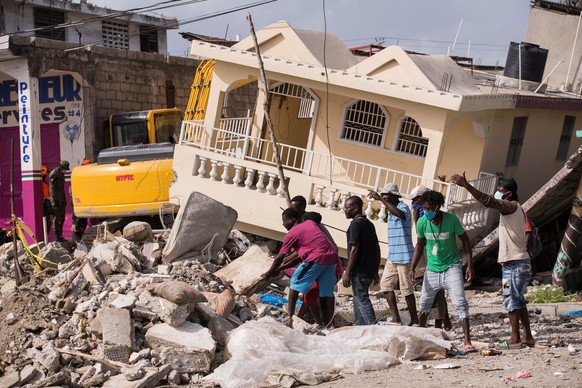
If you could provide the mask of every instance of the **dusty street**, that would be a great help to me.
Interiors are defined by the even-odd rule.
[[[484,356],[478,353],[450,356],[443,360],[415,361],[396,365],[384,370],[368,372],[357,375],[346,375],[341,379],[320,385],[324,387],[346,388],[357,386],[363,387],[384,385],[388,386],[405,387],[419,386],[426,387],[445,387],[449,386],[478,387],[510,386],[519,387],[578,387],[582,386],[582,315],[573,315],[569,317],[556,316],[556,312],[560,313],[582,308],[582,303],[530,305],[531,326],[538,344],[533,348],[526,348],[515,350],[501,350],[501,354],[496,356]],[[469,298],[470,306],[472,339],[475,345],[497,344],[509,338],[509,325],[507,321],[507,315],[500,304],[502,299],[494,293],[479,293]],[[376,311],[383,311],[386,306],[383,300],[374,301]],[[459,327],[455,325],[455,338],[462,341],[462,333]],[[516,374],[523,371],[531,373],[531,377],[523,378],[516,378]]]

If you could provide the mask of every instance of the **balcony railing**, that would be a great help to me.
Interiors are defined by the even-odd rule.
[[[402,193],[410,193],[415,186],[424,185],[430,189],[441,192],[445,197],[445,207],[458,203],[472,200],[470,194],[463,188],[438,180],[428,179],[423,177],[328,154],[316,152],[284,144],[279,144],[279,151],[281,158],[281,162],[284,168],[319,178],[329,179],[334,182],[367,190],[376,190],[391,182],[397,183]],[[276,166],[274,154],[271,141],[250,136],[250,118],[242,119],[222,119],[219,128],[208,127],[197,121],[183,121],[179,143],[192,146],[218,154],[256,162],[266,165]],[[497,180],[497,176],[490,174],[481,173],[479,178],[469,181],[482,192],[493,193]]]

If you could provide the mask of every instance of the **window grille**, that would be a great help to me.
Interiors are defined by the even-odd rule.
[[[129,50],[129,32],[128,23],[124,22],[104,20],[102,22],[102,34],[103,46],[107,47],[120,49]]]
[[[420,125],[412,118],[407,116],[402,120],[396,150],[402,152],[423,157],[425,158],[428,144],[428,138],[423,137]]]
[[[53,28],[51,27],[65,23],[65,13],[61,11],[44,8],[34,8],[34,24],[35,28],[43,28],[35,32],[35,36],[45,38],[56,40],[65,41],[65,28]]]
[[[288,83],[284,83],[274,87],[269,93],[285,96],[299,98],[300,100],[300,105],[297,119],[298,118],[312,118],[314,114],[315,108],[315,100],[308,91],[303,88],[302,86]]]
[[[377,104],[369,101],[359,100],[346,108],[344,115],[344,122],[341,134],[341,139],[345,139],[375,146],[382,146],[383,135],[387,124],[387,115],[384,109]]]
[[[565,116],[562,130],[559,141],[559,144],[556,156],[556,160],[561,161],[566,160],[568,156],[568,150],[570,145],[571,139],[576,117],[574,116]]]
[[[507,156],[506,163],[506,167],[513,166],[517,166],[519,162],[521,151],[523,145],[527,123],[528,117],[515,117],[514,120],[513,125]]]

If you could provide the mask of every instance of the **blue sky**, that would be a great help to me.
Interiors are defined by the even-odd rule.
[[[526,32],[531,0],[492,0],[484,1],[462,0],[397,0],[325,0],[325,17],[328,31],[332,31],[349,47],[370,44],[382,39],[385,45],[396,44],[408,50],[432,54],[447,54],[452,46],[458,31],[458,37],[452,54],[462,56],[471,55],[478,64],[491,65],[495,64],[504,65],[510,41],[522,41]],[[278,0],[278,1],[247,10],[183,25],[177,30],[169,31],[169,50],[171,55],[187,55],[188,43],[177,32],[190,32],[233,39],[238,35],[243,38],[250,34],[246,16],[249,11],[257,30],[278,20],[287,20],[294,28],[324,31],[324,0]],[[252,3],[259,0],[207,0],[187,5],[165,9],[158,16],[174,17],[182,21]],[[153,4],[162,0],[88,0],[92,4],[122,10]]]

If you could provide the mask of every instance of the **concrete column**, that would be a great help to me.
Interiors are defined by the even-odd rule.
[[[426,128],[422,128],[423,136],[429,139],[427,151],[424,163],[422,175],[424,178],[431,179],[436,179],[437,170],[440,160],[442,156],[442,149],[443,133],[439,131],[431,130]]]
[[[38,78],[25,76],[18,78],[18,96],[20,139],[18,146],[20,150],[20,166],[22,177],[22,192],[23,212],[22,217],[24,222],[32,231],[38,239],[43,239],[42,217],[43,217],[42,195],[41,178],[41,150],[40,137],[39,102],[38,98],[39,94],[38,83]]]

